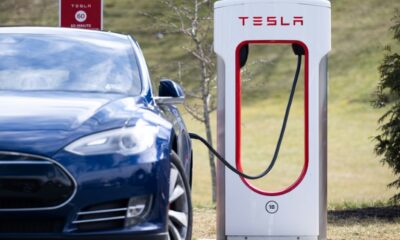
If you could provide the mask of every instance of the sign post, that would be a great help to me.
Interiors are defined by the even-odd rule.
[[[77,28],[97,30],[103,30],[103,0],[59,0],[59,19],[60,27],[73,28]]]

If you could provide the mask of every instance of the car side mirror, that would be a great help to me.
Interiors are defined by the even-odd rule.
[[[159,96],[155,98],[155,101],[159,104],[181,104],[183,103],[185,99],[185,95],[183,89],[180,85],[173,81],[168,79],[164,79],[160,81],[159,90]]]

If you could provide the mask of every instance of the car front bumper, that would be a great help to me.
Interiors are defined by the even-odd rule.
[[[22,209],[0,209],[0,239],[78,239],[125,239],[129,240],[144,239],[160,240],[168,238],[167,232],[167,217],[169,182],[169,154],[155,150],[151,150],[143,154],[129,157],[116,155],[89,157],[78,156],[65,152],[61,152],[52,158],[69,173],[76,183],[76,190],[70,199],[63,204],[54,208]],[[134,224],[127,224],[126,220],[127,212],[131,199],[143,196],[151,196],[148,213]],[[88,223],[79,223],[86,220],[93,221]],[[116,219],[111,221],[106,219]]]

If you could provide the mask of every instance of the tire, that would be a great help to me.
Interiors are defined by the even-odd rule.
[[[193,217],[191,197],[191,192],[189,183],[181,162],[178,155],[172,151],[171,156],[170,188],[169,193],[170,193],[168,215],[168,232],[170,240],[191,240],[192,234],[192,225]]]

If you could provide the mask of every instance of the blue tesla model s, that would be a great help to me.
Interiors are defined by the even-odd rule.
[[[0,29],[0,239],[125,239],[156,240],[160,239],[183,240],[191,239],[192,212],[190,190],[191,167],[191,143],[183,121],[175,105],[183,101],[184,93],[179,85],[170,80],[161,80],[158,97],[153,95],[146,62],[136,41],[129,36],[96,31],[55,28],[43,28],[12,27]]]

